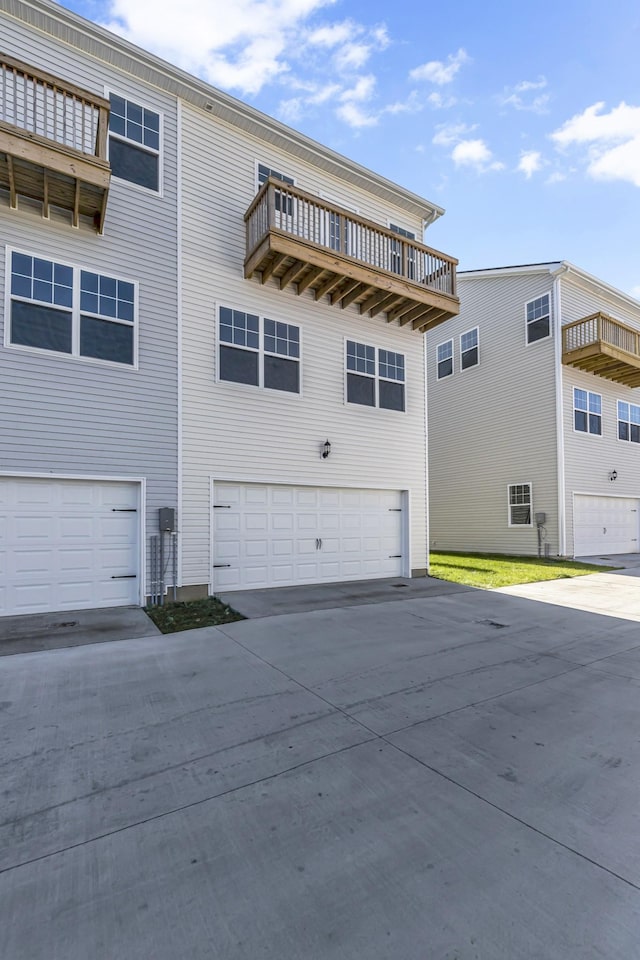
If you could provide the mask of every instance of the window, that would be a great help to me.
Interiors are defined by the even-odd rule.
[[[526,304],[526,335],[528,344],[549,337],[551,332],[550,323],[550,300],[549,293]]]
[[[277,179],[288,185],[295,186],[294,179],[266,166],[262,164],[258,164],[258,189],[260,189],[269,177]],[[293,202],[291,197],[286,198],[286,210],[282,211],[282,196],[279,191],[275,191],[275,207],[276,211],[285,213],[291,217],[293,210]]]
[[[160,160],[160,115],[132,101],[127,100],[112,93],[110,99],[109,142],[109,160],[114,177],[131,182],[156,192],[160,189],[159,164]]]
[[[509,526],[519,526],[523,525],[528,526],[532,526],[531,514],[532,490],[530,482],[521,484],[511,484],[508,488],[508,522]]]
[[[401,411],[405,411],[405,355],[348,340],[346,344],[346,402],[386,409]]]
[[[635,443],[640,443],[640,406],[626,402],[618,401],[617,405],[618,427],[618,438]]]
[[[574,427],[575,431],[602,436],[602,400],[601,395],[574,387]]]
[[[453,374],[453,339],[440,344],[437,348],[437,379],[442,379]]]
[[[461,335],[460,340],[460,361],[461,371],[479,364],[479,331],[477,327]]]
[[[8,344],[134,366],[135,340],[136,289],[134,283],[14,251],[10,257],[11,271],[10,291],[11,307]]]
[[[400,275],[404,274],[403,255],[403,246],[402,241],[391,239],[390,244],[390,254],[391,260],[390,267],[391,271]],[[416,271],[416,248],[410,245],[406,245],[407,263],[407,275],[408,279],[415,279]],[[415,240],[416,238],[414,233],[390,222],[389,227],[390,231],[408,240]]]
[[[300,332],[299,327],[221,306],[219,313],[219,379],[293,393],[300,393]]]

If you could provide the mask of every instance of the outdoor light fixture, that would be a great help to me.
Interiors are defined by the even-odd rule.
[[[609,472],[609,480],[614,482],[617,478],[617,472],[615,469]]]
[[[327,439],[322,446],[322,450],[321,457],[326,460],[329,456],[331,451],[331,442]]]

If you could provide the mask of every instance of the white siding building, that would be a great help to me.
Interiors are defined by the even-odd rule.
[[[173,552],[180,597],[196,596],[220,589],[424,574],[427,567],[427,467],[424,332],[457,313],[456,260],[422,245],[423,231],[443,210],[47,0],[11,0],[0,14],[3,53],[0,110],[0,240],[4,253],[1,359],[4,412],[0,432],[0,615],[141,602],[173,582]],[[162,506],[176,509],[163,534],[162,587],[153,546]]]
[[[570,556],[608,555],[638,551],[640,507],[640,303],[565,261],[459,273],[461,315],[427,336],[430,463],[430,548]]]

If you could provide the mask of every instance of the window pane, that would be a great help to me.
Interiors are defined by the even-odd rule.
[[[510,509],[511,513],[511,523],[514,525],[530,525],[531,519],[530,506],[526,505],[512,505]]]
[[[369,377],[358,376],[354,374],[347,373],[347,398],[348,402],[362,405],[375,406],[375,380]]]
[[[618,426],[618,435],[619,439],[625,440],[629,440],[629,424],[624,421],[619,421]]]
[[[220,379],[228,381],[254,385],[258,385],[258,353],[220,345],[220,369],[219,373]]]
[[[576,409],[583,410],[587,410],[588,401],[587,400],[587,392],[576,388],[574,391],[574,405]]]
[[[18,302],[13,302],[11,309],[11,343],[67,353],[71,353],[72,345],[72,322],[70,313],[30,303]]]
[[[630,431],[630,441],[636,443],[640,443],[640,426],[635,424],[631,424]]]
[[[465,351],[461,354],[461,369],[466,369],[478,364],[478,348],[475,347]]]
[[[32,281],[30,277],[23,276],[14,274],[12,277],[11,290],[12,295],[30,298],[32,298]]]
[[[133,364],[133,327],[90,317],[82,316],[80,330],[80,355],[131,365]]]
[[[587,413],[581,410],[575,410],[574,419],[575,427],[576,431],[587,432]]]
[[[149,153],[133,145],[111,137],[109,141],[109,159],[114,177],[132,182],[157,192],[159,188],[159,159],[157,155]]]
[[[381,380],[379,383],[379,405],[381,408],[404,411],[404,398],[405,394],[404,385],[405,384]]]
[[[533,321],[528,324],[527,331],[527,342],[531,343],[549,336],[550,330],[549,316]]]
[[[438,380],[453,374],[453,359],[446,359],[438,363]]]
[[[601,435],[601,417],[596,414],[589,414],[589,433],[596,435]]]
[[[33,270],[33,257],[13,252],[12,257],[12,272],[15,274],[19,274],[31,278]]]
[[[280,390],[295,393],[299,393],[299,365],[297,361],[286,359],[279,357],[265,355],[264,360],[264,386],[268,388]]]

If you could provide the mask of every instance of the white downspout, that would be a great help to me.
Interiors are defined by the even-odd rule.
[[[554,334],[555,384],[556,428],[557,452],[557,486],[559,549],[559,555],[563,557],[567,555],[566,519],[565,460],[563,401],[562,342],[562,325],[561,288],[560,279],[568,270],[568,266],[564,265],[553,275],[553,283],[552,298],[553,302],[552,311]]]

